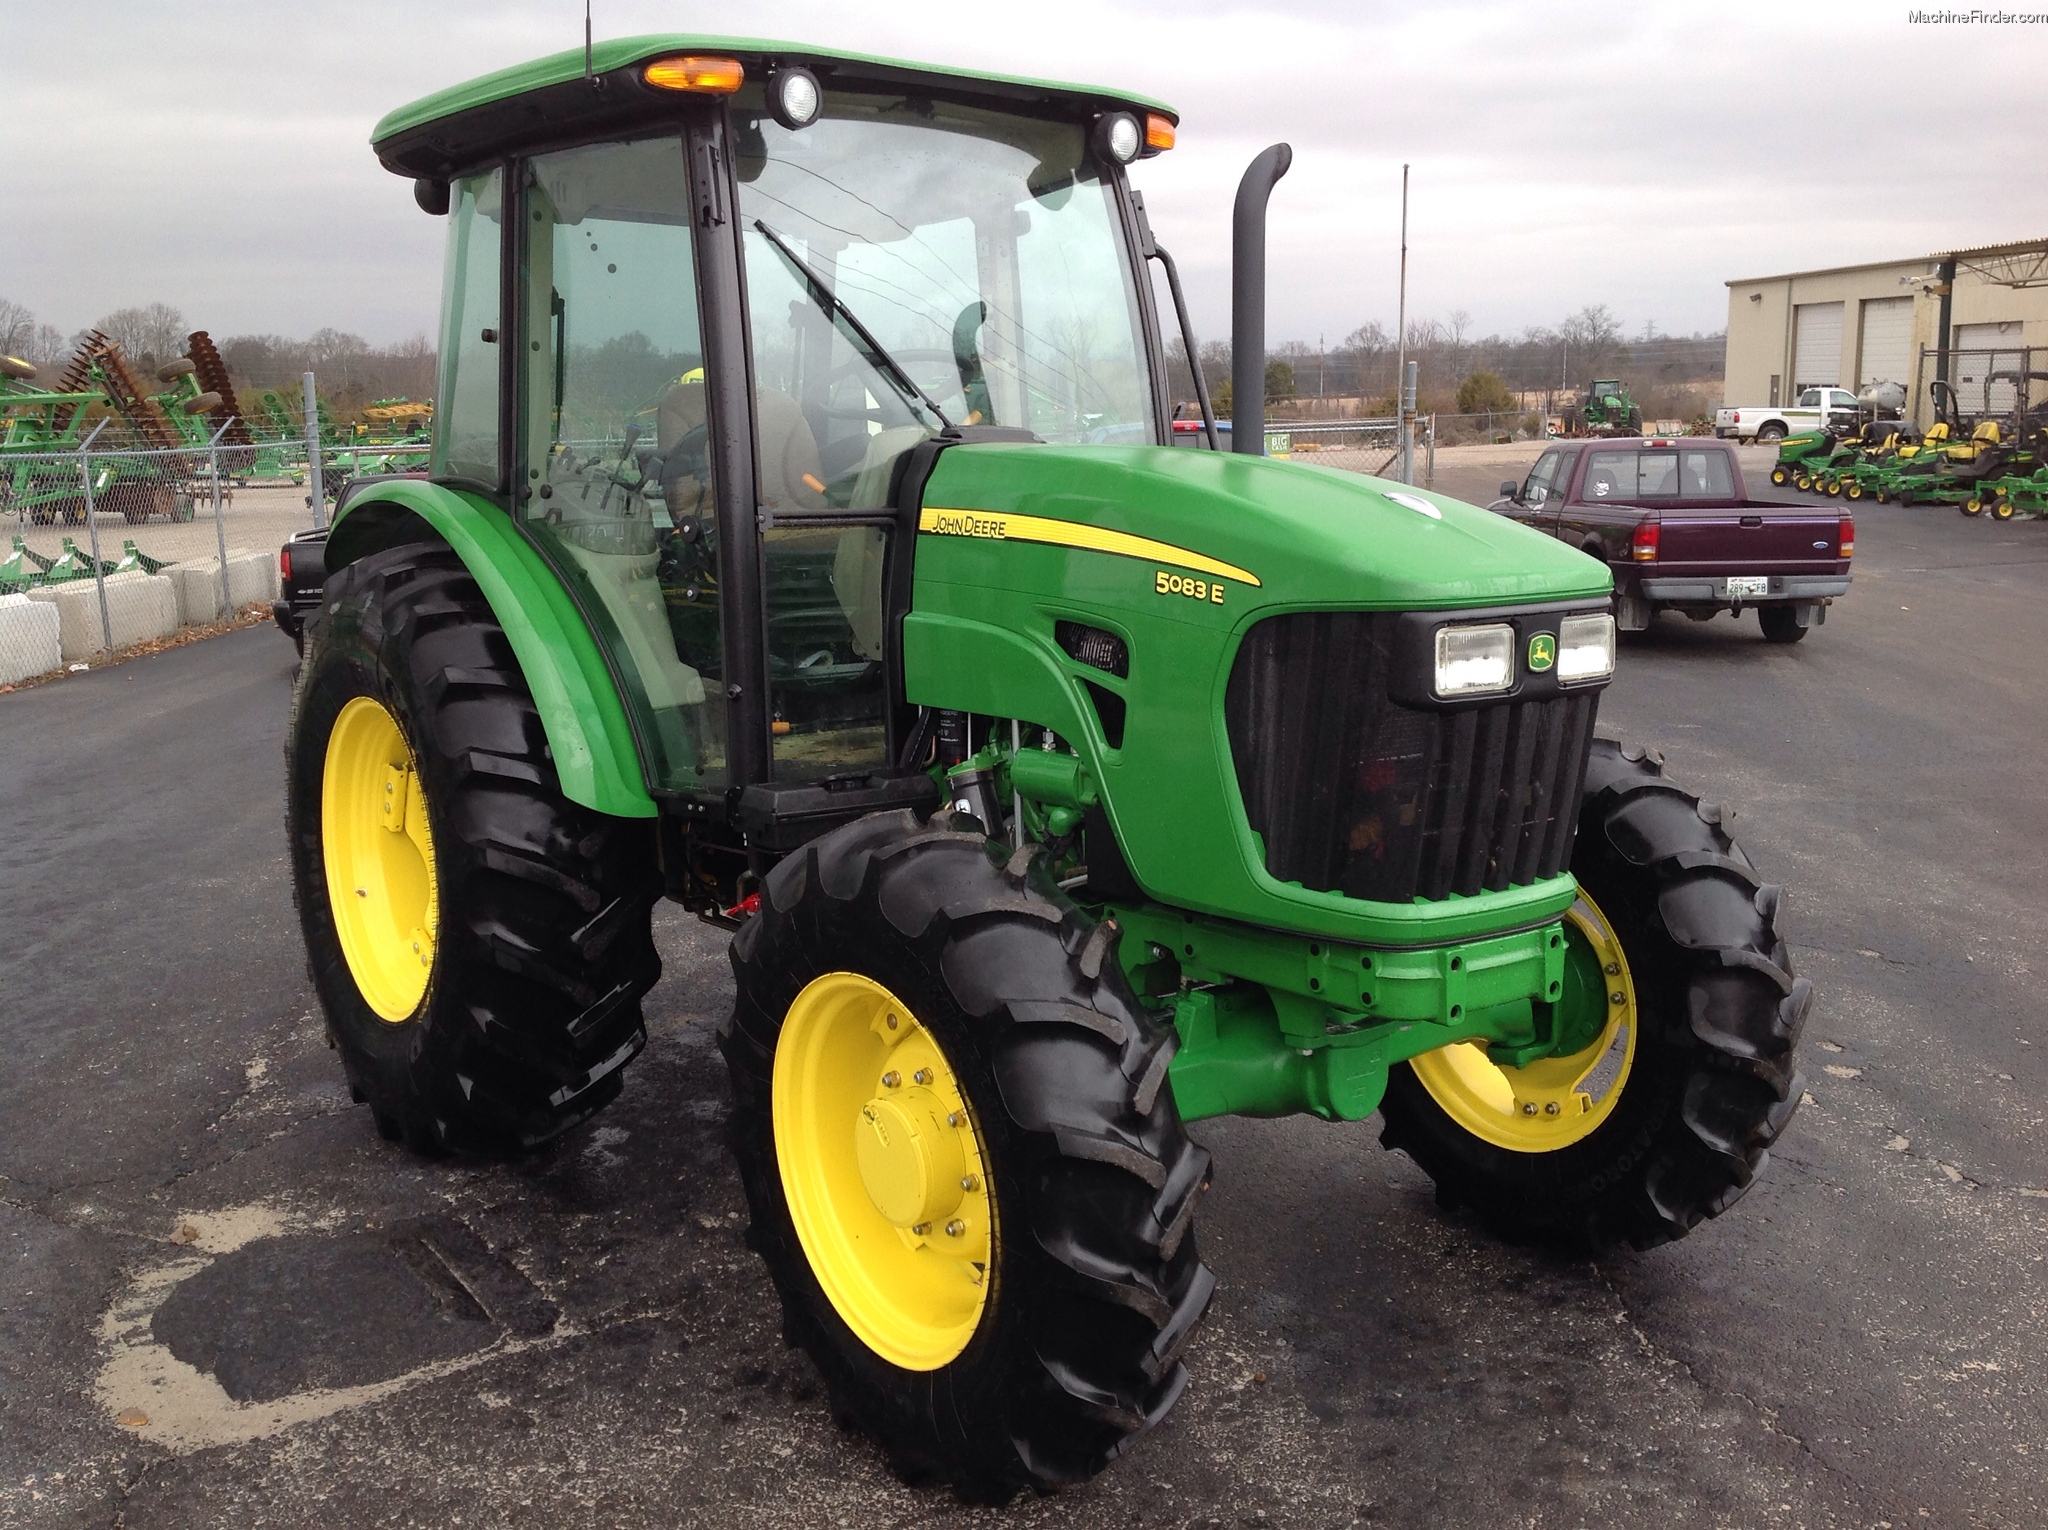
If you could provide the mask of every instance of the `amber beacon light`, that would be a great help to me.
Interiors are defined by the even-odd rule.
[[[731,94],[739,89],[744,80],[744,71],[740,62],[732,58],[701,56],[681,56],[658,59],[644,66],[641,76],[648,85],[664,90],[711,94]]]

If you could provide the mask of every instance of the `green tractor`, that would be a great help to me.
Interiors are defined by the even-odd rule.
[[[1631,398],[1620,380],[1593,380],[1584,398],[1567,407],[1565,414],[1565,433],[1569,436],[1636,436],[1642,434],[1644,419],[1642,410]]]
[[[1193,1228],[1212,1165],[1189,1123],[1224,1114],[1382,1123],[1454,1205],[1507,1237],[1581,1248],[1675,1240],[1743,1195],[1801,1097],[1793,1050],[1812,997],[1778,930],[1779,896],[1730,837],[1721,811],[1666,780],[1658,756],[1594,737],[1615,651],[1609,569],[1570,547],[1452,499],[1262,455],[1263,210],[1289,152],[1262,153],[1238,190],[1233,451],[1173,449],[1154,259],[1191,353],[1185,310],[1128,168],[1173,144],[1172,111],[1140,96],[769,43],[659,36],[606,43],[482,78],[393,113],[374,132],[376,154],[448,228],[431,472],[358,486],[332,528],[287,743],[290,849],[309,966],[350,1083],[382,1132],[425,1153],[518,1153],[593,1115],[645,1043],[640,1001],[660,976],[649,911],[663,894],[730,928],[736,1001],[719,1034],[735,1100],[732,1142],[787,1339],[816,1361],[838,1417],[871,1431],[898,1469],[984,1501],[1091,1476],[1162,1419],[1186,1385],[1182,1356],[1215,1288]]]

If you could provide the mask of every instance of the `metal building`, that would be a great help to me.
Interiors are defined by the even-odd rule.
[[[1942,379],[1955,387],[1959,407],[1969,415],[2011,410],[2021,373],[2048,370],[2048,239],[1941,252],[1908,259],[1730,281],[1724,402],[1731,405],[1791,403],[1804,387],[1838,386],[1854,390],[1879,381],[1898,382],[1908,390],[1908,412],[1923,425],[1932,420],[1931,383]]]

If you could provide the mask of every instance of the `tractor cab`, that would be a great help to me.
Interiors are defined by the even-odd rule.
[[[646,41],[598,47],[587,82],[579,53],[525,71],[553,75],[547,145],[508,157],[504,102],[453,111],[438,97],[387,118],[375,138],[386,165],[418,175],[424,198],[450,207],[442,398],[433,475],[499,502],[571,588],[611,656],[653,791],[720,797],[736,783],[841,780],[886,769],[901,738],[885,677],[884,581],[896,548],[897,482],[910,455],[941,438],[1136,445],[1169,439],[1157,378],[1158,337],[1124,163],[1172,143],[1172,115],[1144,98],[1017,88],[816,53],[729,57]],[[480,164],[453,165],[467,137],[493,142]]]

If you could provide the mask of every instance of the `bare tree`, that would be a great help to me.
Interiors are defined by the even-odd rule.
[[[103,316],[92,326],[119,344],[129,357],[145,366],[153,367],[184,352],[187,329],[185,318],[180,310],[166,303],[154,302],[144,306],[123,308]]]
[[[1594,304],[1583,308],[1565,320],[1559,330],[1560,338],[1568,344],[1573,359],[1571,368],[1574,379],[1581,375],[1590,379],[1610,364],[1622,337],[1621,324],[1604,304]]]
[[[28,359],[24,354],[33,336],[37,322],[33,313],[24,306],[9,299],[0,298],[0,353]]]
[[[30,362],[40,368],[50,368],[60,363],[68,354],[64,335],[52,325],[40,321],[23,305],[0,297],[0,353]]]

